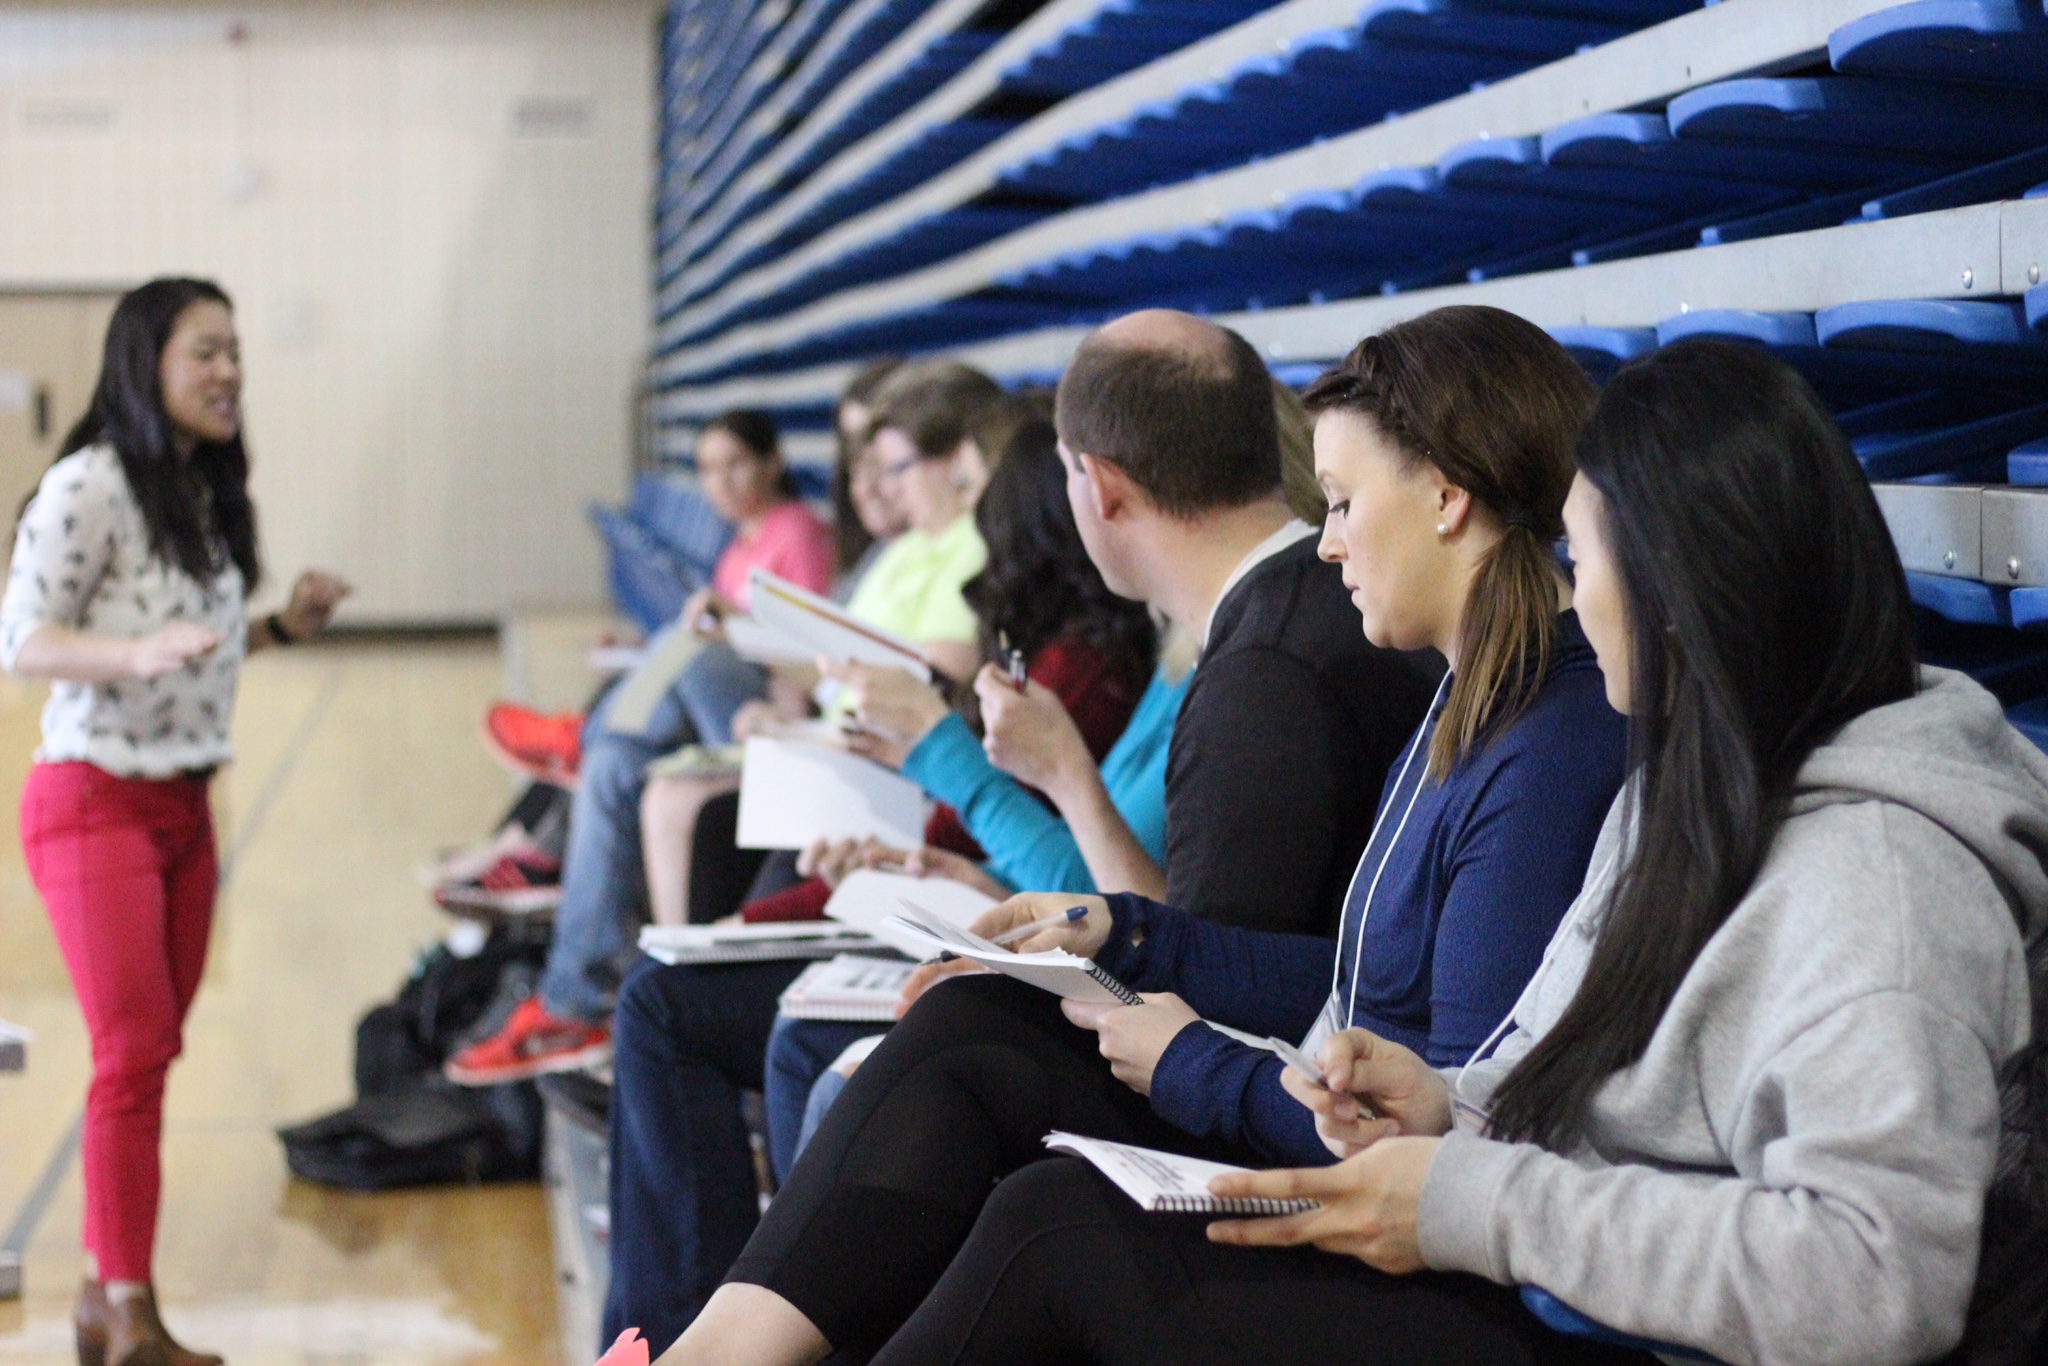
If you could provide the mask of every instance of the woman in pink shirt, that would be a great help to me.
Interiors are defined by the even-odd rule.
[[[735,536],[716,564],[712,586],[691,597],[681,618],[686,626],[697,626],[704,615],[720,616],[746,610],[749,572],[758,567],[822,595],[830,590],[835,561],[831,530],[796,497],[794,486],[780,452],[777,428],[771,418],[754,410],[733,410],[716,417],[700,432],[695,453],[700,489],[720,514],[735,525]]]

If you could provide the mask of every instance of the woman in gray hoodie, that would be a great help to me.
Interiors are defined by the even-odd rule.
[[[1758,350],[1690,342],[1635,363],[1611,382],[1584,435],[1566,520],[1577,565],[1576,605],[1616,708],[1630,716],[1633,774],[1608,818],[1583,888],[1501,1036],[1464,1068],[1435,1072],[1408,1050],[1357,1029],[1336,1036],[1322,1055],[1326,1090],[1288,1078],[1342,1163],[1218,1178],[1217,1194],[1321,1201],[1302,1215],[1209,1224],[1144,1213],[1075,1159],[1035,1163],[998,1187],[967,1246],[878,1362],[1189,1362],[1650,1361],[1644,1353],[1553,1333],[1522,1307],[1512,1287],[1537,1285],[1602,1325],[1734,1363],[1909,1363],[1940,1356],[1962,1336],[2000,1130],[1999,1072],[2031,1035],[2026,951],[2048,928],[2048,760],[2006,724],[1997,701],[1963,675],[1917,668],[1905,579],[1870,490],[1838,430],[1799,376]]]

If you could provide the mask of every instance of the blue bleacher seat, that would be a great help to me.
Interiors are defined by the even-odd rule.
[[[2048,100],[2032,92],[1841,76],[1789,78],[1744,78],[1709,85],[1672,99],[1666,113],[1676,136],[1754,145],[1759,154],[1824,157],[1836,161],[1858,159],[1870,166],[1873,181],[1928,168],[1990,161],[2048,143]]]
[[[1822,310],[1815,315],[1816,331],[1823,345],[1869,347],[1909,351],[1951,352],[1963,347],[2009,346],[2034,348],[2048,341],[2028,329],[2022,304],[2014,302],[1938,300],[1883,300],[1852,303]]]
[[[2030,741],[2043,750],[2048,750],[2048,698],[2039,698],[2017,704],[2006,709],[2006,720]],[[2017,624],[2019,615],[2016,603],[2014,616]]]
[[[1690,337],[1749,340],[1774,348],[1815,348],[1819,346],[1812,315],[1807,313],[1717,309],[1689,311],[1660,321],[1655,330],[1659,344],[1666,345]]]
[[[2009,453],[2015,444],[2048,436],[2048,404],[2011,411],[1926,430],[1899,430],[1851,438],[1851,445],[1869,477],[1876,479],[1900,479],[1943,471],[1966,471],[1961,476],[1970,482],[1995,481],[2011,467]]]
[[[1960,624],[1990,626],[2011,626],[2013,622],[2009,598],[2013,591],[1976,581],[1909,571],[1906,576],[1912,602],[1947,620]]]
[[[1591,326],[1562,326],[1549,329],[1550,335],[1580,362],[1596,380],[1603,382],[1621,365],[1655,349],[1658,344],[1657,332],[1648,328],[1615,328]]]
[[[2048,146],[2030,149],[2008,158],[1870,200],[1863,207],[1861,215],[1866,220],[1877,220],[2016,197],[2048,180]]]
[[[2014,485],[2033,487],[2048,487],[2048,437],[2023,443],[2013,448],[2007,455],[2006,481]]]
[[[1968,82],[1994,82],[2048,89],[2048,16],[2035,0],[1921,0],[1870,14],[1842,26],[1829,37],[1831,65],[1845,73],[1915,77]]]
[[[1695,1349],[1657,1342],[1623,1333],[1600,1324],[1540,1287],[1524,1286],[1519,1290],[1523,1304],[1538,1320],[1553,1331],[1637,1351],[1652,1352],[1668,1358],[1714,1363],[1719,1360]]]
[[[2042,285],[2028,290],[2023,299],[2024,315],[2029,326],[2038,331],[2048,331],[2048,285]]]

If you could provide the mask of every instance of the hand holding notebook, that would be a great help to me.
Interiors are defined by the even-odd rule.
[[[1021,980],[1074,1002],[1109,1005],[1141,1005],[1138,994],[1089,960],[1060,948],[1024,953],[995,944],[970,930],[962,929],[907,897],[901,897],[901,913],[882,922],[894,943],[899,939],[918,945],[929,955],[947,954]]]
[[[1042,1140],[1049,1149],[1081,1157],[1093,1165],[1148,1212],[1278,1216],[1316,1209],[1316,1200],[1218,1196],[1210,1191],[1210,1182],[1219,1176],[1246,1173],[1247,1169],[1167,1152],[1055,1131]]]

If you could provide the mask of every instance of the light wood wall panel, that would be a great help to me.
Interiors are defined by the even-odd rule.
[[[354,619],[387,622],[490,618],[511,609],[588,606],[602,598],[601,560],[582,505],[622,494],[632,462],[633,396],[645,348],[655,6],[651,0],[360,0],[345,4],[0,5],[0,289],[129,283],[172,271],[214,276],[236,297],[248,369],[246,409],[266,545],[279,580],[308,562],[337,567],[360,584]]]

